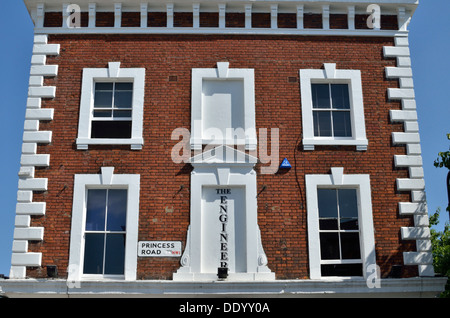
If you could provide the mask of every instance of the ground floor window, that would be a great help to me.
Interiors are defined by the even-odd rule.
[[[75,174],[72,214],[72,221],[69,259],[68,280],[73,281],[89,279],[113,279],[136,280],[139,208],[140,174],[114,174],[114,167],[101,167],[101,174]]]
[[[371,265],[376,265],[374,234],[371,199],[370,180],[369,175],[358,174],[348,175],[343,173],[343,168],[331,168],[331,174],[323,175],[305,175],[306,186],[310,275],[311,279],[319,279],[323,277],[361,276],[366,277],[374,272]]]
[[[85,238],[84,259],[83,274],[124,275],[126,229],[127,189],[89,189],[87,195]]]
[[[332,189],[317,189],[318,201],[319,224],[321,259],[321,268],[322,276],[362,276],[362,267],[358,218],[357,189],[343,189],[336,188]]]

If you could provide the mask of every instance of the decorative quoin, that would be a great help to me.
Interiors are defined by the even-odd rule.
[[[35,25],[35,33],[24,128],[10,277],[0,281],[0,291],[10,297],[21,295],[198,295],[318,295],[356,296],[376,294],[386,296],[434,296],[444,289],[445,279],[434,275],[418,123],[407,29],[417,5],[417,0],[301,1],[125,1],[121,3],[80,0],[74,5],[44,0],[24,0]]]

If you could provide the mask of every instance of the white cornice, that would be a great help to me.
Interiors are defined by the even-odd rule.
[[[379,5],[380,15],[397,15],[399,31],[405,31],[417,6],[417,0],[380,0],[376,1],[368,0],[352,0],[340,1],[336,0],[296,1],[288,1],[284,0],[272,1],[259,0],[250,2],[233,0],[217,1],[195,1],[169,2],[164,0],[150,3],[133,0],[125,3],[108,1],[91,2],[87,0],[81,0],[77,2],[80,12],[89,12],[89,22],[88,27],[74,28],[67,26],[68,4],[53,0],[24,0],[35,23],[35,33],[40,34],[60,34],[71,33],[94,34],[104,33],[109,34],[118,33],[131,34],[135,33],[164,34],[258,34],[316,35],[336,35],[391,36],[393,32],[385,35],[377,30],[355,30],[355,14],[367,14],[373,10],[368,5],[374,2]],[[193,12],[193,26],[189,28],[174,28],[173,17],[173,12]],[[200,27],[200,12],[218,12],[220,11],[219,28],[206,28]],[[226,12],[245,12],[245,28],[226,28]],[[165,12],[167,16],[167,25],[163,28],[147,27],[147,12]],[[122,12],[140,12],[141,19],[140,24],[142,28],[121,27],[121,20]],[[114,28],[95,28],[95,22],[96,12],[114,12]],[[304,30],[303,23],[304,14],[310,13],[322,14],[322,29],[310,29]],[[277,28],[277,14],[294,13],[297,17],[297,26],[291,29]],[[347,14],[348,22],[348,30],[330,30],[330,18],[331,14]],[[270,28],[263,29],[251,27],[252,13],[270,13]],[[45,14],[49,12],[60,12],[63,16],[63,26],[54,28],[44,28]]]
[[[316,7],[319,8],[324,4],[329,5],[333,8],[346,7],[350,5],[354,6],[358,9],[363,10],[370,4],[379,4],[382,8],[394,10],[399,7],[405,7],[414,12],[420,0],[305,0],[301,1],[283,0],[194,0],[159,0],[155,1],[135,0],[118,1],[104,0],[79,0],[73,1],[83,9],[87,9],[90,3],[96,3],[98,10],[109,10],[114,11],[114,3],[122,3],[124,11],[140,11],[140,4],[148,4],[149,10],[165,8],[167,4],[174,4],[174,10],[185,10],[191,8],[193,4],[200,4],[200,10],[216,9],[219,4],[224,4],[229,8],[236,8],[245,6],[245,4],[251,4],[254,10],[270,10],[271,5],[278,4],[280,9],[286,9],[291,7],[295,9],[297,5],[303,5],[310,8]],[[30,13],[37,9],[38,4],[44,4],[47,10],[51,11],[60,10],[64,2],[69,5],[70,1],[52,0],[23,0]]]

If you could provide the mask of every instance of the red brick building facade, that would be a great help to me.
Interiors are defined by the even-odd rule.
[[[242,2],[234,1],[179,4],[165,3],[79,3],[80,15],[71,20],[81,27],[67,26],[67,6],[25,1],[36,25],[19,186],[17,213],[10,280],[4,290],[34,294],[42,287],[22,285],[29,278],[52,279],[54,292],[81,294],[88,292],[130,292],[139,286],[144,294],[177,293],[178,282],[191,282],[183,293],[196,293],[197,284],[205,284],[206,293],[219,294],[231,289],[234,293],[278,292],[286,283],[290,292],[323,292],[333,287],[338,294],[373,293],[395,295],[399,283],[409,295],[437,293],[442,287],[442,280],[434,277],[430,246],[412,77],[406,26],[416,7],[415,1],[380,0],[370,17],[367,0],[349,6],[342,1],[306,3],[279,1],[267,5],[264,1]],[[89,250],[87,241],[90,203],[95,191],[105,191],[108,201],[119,188],[128,192],[123,267],[110,278],[106,273],[110,255],[104,242],[103,272],[87,273]],[[232,128],[245,126],[245,142],[207,141],[206,126],[228,121],[230,115]],[[143,256],[139,250],[142,242],[180,242],[182,247],[167,257]],[[212,204],[230,202],[227,221],[221,223],[223,235],[209,233],[216,224],[209,219]],[[246,157],[242,160],[221,160],[219,149]],[[210,201],[209,186],[217,193],[243,193],[236,197],[222,195]],[[125,113],[127,96],[132,100],[130,120],[122,120]],[[200,113],[202,134],[194,133],[196,112]],[[182,144],[183,160],[174,160],[174,149]],[[100,102],[112,93],[112,111]],[[216,263],[225,270],[225,277],[210,269]],[[353,289],[344,291],[347,286],[342,276],[352,279]],[[382,23],[374,28],[367,22],[371,16]],[[111,286],[110,279],[126,282],[127,286]],[[131,93],[123,86],[129,82],[134,83]],[[291,167],[279,167],[285,157]],[[191,133],[186,141],[178,131]],[[227,286],[211,285],[221,279]],[[114,232],[105,232],[106,243]],[[107,203],[107,211],[113,211],[114,205]],[[156,281],[166,287],[155,288]],[[95,138],[94,134],[112,134]],[[105,84],[103,91],[97,83]]]

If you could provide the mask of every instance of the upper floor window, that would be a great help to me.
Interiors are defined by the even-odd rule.
[[[315,145],[355,145],[357,150],[366,150],[368,143],[366,136],[365,127],[361,74],[359,70],[336,70],[336,64],[324,64],[324,69],[312,70],[308,69],[300,70],[300,81],[302,110],[303,144],[305,150],[314,150]]]
[[[77,149],[88,149],[89,145],[130,145],[132,149],[141,149],[143,144],[143,113],[145,78],[145,68],[121,68],[119,62],[110,62],[108,68],[87,68],[83,70],[83,79],[80,106],[80,113],[77,145]]]
[[[96,82],[95,87],[94,104],[92,121],[91,126],[91,138],[131,138],[132,134],[132,109],[133,83],[127,82],[122,83],[120,82]]]
[[[313,106],[314,136],[317,137],[352,137],[351,118],[350,103],[349,99],[348,84],[312,84],[312,100]]]

